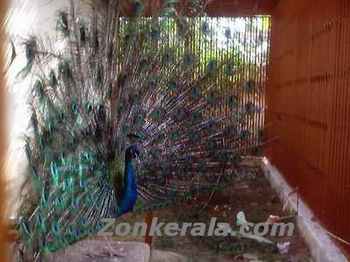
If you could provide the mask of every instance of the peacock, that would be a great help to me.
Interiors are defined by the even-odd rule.
[[[241,100],[240,93],[247,92],[254,93],[257,88],[252,80],[244,83],[238,93],[224,94],[218,89],[219,75],[223,72],[228,75],[238,74],[237,56],[226,56],[220,60],[201,56],[195,52],[190,43],[199,34],[208,34],[208,24],[197,17],[205,17],[205,3],[201,1],[178,2],[174,0],[165,0],[156,9],[141,0],[103,0],[97,1],[83,1],[78,4],[71,2],[68,8],[57,13],[57,40],[48,42],[37,36],[31,36],[23,42],[27,63],[18,75],[19,79],[31,77],[33,84],[29,104],[32,112],[30,129],[27,134],[25,150],[28,160],[28,184],[31,189],[22,205],[19,223],[19,231],[27,253],[35,260],[48,253],[62,249],[84,238],[94,235],[103,226],[101,219],[106,218],[116,218],[128,212],[161,208],[184,200],[190,200],[196,195],[209,193],[229,177],[245,155],[256,153],[262,142],[260,132],[255,133],[247,127],[255,112],[262,111],[252,101]],[[220,108],[223,104],[227,108],[224,113]]]

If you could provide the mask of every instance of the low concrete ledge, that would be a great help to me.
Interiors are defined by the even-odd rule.
[[[286,203],[288,209],[296,211],[297,209],[297,202],[298,200],[298,209],[299,215],[297,219],[297,225],[301,233],[310,249],[313,259],[318,262],[347,262],[348,260],[339,248],[335,244],[321,225],[312,219],[314,216],[309,207],[299,198],[299,202],[296,194],[290,194],[293,190],[280,173],[266,158],[263,158],[262,163],[262,167],[267,178],[272,186],[278,194],[283,203]]]

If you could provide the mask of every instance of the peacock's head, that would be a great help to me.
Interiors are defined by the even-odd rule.
[[[130,141],[139,141],[143,138],[138,134],[134,133],[130,133],[126,136],[128,137]]]
[[[126,149],[125,154],[125,161],[130,161],[140,156],[140,152],[137,146],[137,145],[134,144],[130,146]]]

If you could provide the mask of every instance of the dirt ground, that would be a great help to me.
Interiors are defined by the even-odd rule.
[[[293,235],[282,237],[278,236],[274,237],[266,236],[266,237],[276,243],[272,245],[258,242],[254,240],[229,236],[223,237],[204,237],[182,236],[171,237],[163,236],[153,238],[152,248],[159,250],[164,250],[179,253],[189,258],[189,261],[213,261],[217,262],[236,261],[286,261],[295,262],[312,261],[309,251],[296,226],[294,215],[283,210],[283,206],[276,193],[270,186],[261,169],[256,166],[244,167],[244,171],[234,178],[228,187],[220,192],[216,192],[212,197],[203,199],[194,203],[184,203],[174,207],[153,212],[154,216],[159,218],[160,222],[201,222],[208,223],[211,217],[216,217],[218,222],[229,222],[233,226],[238,212],[243,211],[246,216],[248,222],[257,223],[265,222],[270,215],[278,216],[287,218],[282,222],[290,222],[295,224],[295,230]],[[132,221],[143,221],[145,214],[132,214],[122,218],[130,223]],[[276,244],[288,242],[291,243],[286,253],[282,254]],[[143,241],[143,238],[130,238],[127,240],[134,240]]]

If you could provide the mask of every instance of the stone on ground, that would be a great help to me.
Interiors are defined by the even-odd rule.
[[[139,242],[124,242],[109,240],[83,240],[63,250],[49,255],[45,260],[49,262],[118,262],[149,262],[150,256],[150,250],[149,246],[143,243]]]
[[[152,250],[151,253],[151,262],[188,262],[189,260],[188,258],[184,256],[177,253],[165,251],[156,250]]]

